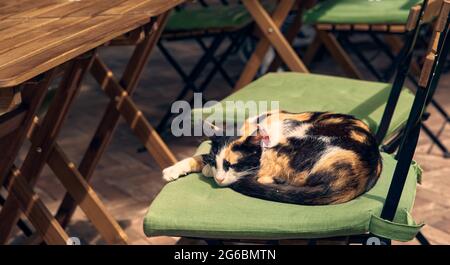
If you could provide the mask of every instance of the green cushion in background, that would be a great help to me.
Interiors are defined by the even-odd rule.
[[[376,235],[396,240],[405,241],[412,240],[422,226],[415,223],[409,214],[412,208],[415,196],[416,182],[421,172],[415,164],[411,166],[394,222],[389,222],[378,217],[381,211],[392,177],[396,163],[395,159],[391,155],[382,154],[384,163],[382,175],[376,185],[367,193],[349,202],[337,205],[317,206],[308,206],[280,203],[248,197],[230,189],[217,186],[214,181],[199,174],[192,174],[167,184],[153,202],[148,210],[144,222],[144,231],[147,236],[157,236],[161,235],[206,238],[233,239],[268,239],[321,238],[339,236],[364,234],[370,232]],[[196,153],[208,153],[210,146],[210,142],[204,142]]]
[[[219,104],[223,107],[221,111],[216,111],[218,116],[231,123],[236,122],[240,123],[251,114],[246,110],[227,109],[225,101],[241,101],[245,103],[252,101],[261,102],[278,101],[280,109],[293,112],[322,111],[330,111],[340,113],[350,114],[366,122],[374,133],[377,130],[391,89],[391,84],[358,80],[324,75],[295,73],[272,73],[264,76],[222,100]],[[388,138],[405,124],[411,108],[414,96],[406,87],[402,92],[393,117],[387,136]],[[197,109],[192,112],[199,116],[207,117],[208,109]]]
[[[415,5],[424,1],[416,0],[383,0],[379,1],[359,0],[328,0],[317,4],[311,9],[304,13],[304,24],[317,24],[321,23],[340,24],[401,24],[406,23],[410,8]]]
[[[241,28],[252,22],[252,18],[243,5],[221,6],[215,6],[203,8],[189,9],[183,9],[179,11],[172,12],[168,22],[165,28],[166,31],[180,31],[212,29],[233,28]]]

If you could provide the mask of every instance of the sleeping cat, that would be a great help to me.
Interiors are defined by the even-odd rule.
[[[164,179],[170,181],[192,172],[201,172],[208,177],[213,177],[219,186],[229,186],[234,190],[246,195],[268,200],[306,205],[322,205],[343,203],[351,200],[371,189],[379,178],[382,168],[382,162],[376,140],[365,123],[349,115],[321,112],[292,113],[275,110],[246,120],[241,129],[241,136],[230,137],[226,136],[216,136],[211,138],[211,153],[185,159],[162,171]]]

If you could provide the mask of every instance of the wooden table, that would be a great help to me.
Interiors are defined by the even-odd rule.
[[[8,189],[8,197],[0,212],[0,243],[6,243],[12,229],[18,220],[21,212],[30,220],[39,236],[48,244],[65,244],[69,238],[64,229],[78,204],[108,244],[127,243],[126,234],[106,209],[88,182],[99,160],[111,139],[118,120],[122,116],[160,166],[165,167],[177,161],[173,155],[133,102],[131,96],[136,87],[152,49],[157,42],[168,16],[169,11],[185,0],[2,0],[0,4],[0,92],[20,93],[21,103],[0,117],[0,181]],[[67,157],[57,142],[57,136],[84,77],[89,70],[111,100],[84,156],[78,167]],[[56,216],[52,215],[33,190],[35,184],[45,164],[49,166],[68,192]],[[96,48],[105,45],[136,45],[121,79],[117,79],[96,53]],[[40,121],[36,116],[50,84],[60,76],[61,80],[45,116]],[[15,158],[27,137],[31,141],[31,146],[22,165],[14,165]]]
[[[308,69],[291,46],[290,41],[291,43],[301,27],[302,4],[311,0],[281,0],[277,1],[277,7],[271,15],[267,12],[259,0],[241,0],[253,18],[261,34],[261,39],[252,55],[246,65],[234,89],[235,91],[243,87],[251,82],[255,78],[257,71],[261,65],[266,54],[271,46],[275,49],[278,59],[275,64],[284,62],[291,71],[308,73]],[[280,29],[290,11],[297,9],[297,15],[294,22],[289,31],[287,38],[283,35]]]

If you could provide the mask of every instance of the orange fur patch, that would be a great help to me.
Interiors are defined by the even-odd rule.
[[[352,139],[356,141],[361,143],[365,143],[367,140],[366,135],[360,132],[356,131],[351,131],[350,136]]]
[[[204,166],[203,160],[201,156],[195,156],[188,160],[189,164],[190,169],[191,167],[192,172],[200,172]]]

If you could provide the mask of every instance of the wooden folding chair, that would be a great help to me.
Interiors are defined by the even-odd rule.
[[[221,243],[229,241],[263,242],[276,243],[295,243],[306,242],[317,244],[324,240],[328,243],[333,242],[366,244],[377,238],[383,243],[390,244],[391,240],[408,241],[413,239],[421,229],[422,224],[416,224],[410,215],[415,195],[416,184],[421,174],[420,168],[412,160],[420,132],[420,124],[426,102],[437,84],[442,61],[449,49],[449,20],[450,1],[446,0],[440,13],[431,46],[420,77],[420,89],[412,97],[400,146],[398,152],[395,156],[382,152],[383,160],[382,174],[376,185],[365,194],[347,203],[335,205],[319,206],[305,206],[270,202],[245,196],[226,188],[215,188],[214,180],[206,179],[200,174],[191,174],[166,185],[149,208],[144,224],[144,230],[148,236],[167,235],[205,239],[207,243]],[[341,96],[344,100],[337,87],[329,88],[323,87],[324,84],[339,84],[352,86],[356,90],[367,91],[373,88],[382,91],[386,89],[379,83],[308,74],[292,73],[279,73],[265,76],[232,95],[224,100],[261,101],[279,100],[281,109],[296,112],[304,108],[303,104],[314,99],[306,96],[306,85],[310,89],[321,87],[322,100],[326,100],[326,93],[333,91],[332,97]],[[400,62],[400,69],[408,69],[408,67],[421,25],[427,22],[434,12],[426,0],[422,6],[413,7],[411,11],[407,45],[408,51]],[[199,147],[197,154],[209,153],[210,143],[206,142]],[[369,98],[360,104],[370,108],[374,97]],[[405,78],[405,74],[398,71],[396,75],[398,82]],[[366,113],[366,121],[371,125],[373,116]],[[284,89],[291,89],[286,94]],[[380,96],[375,92],[375,98]],[[320,102],[318,97],[315,102]],[[313,111],[320,109],[309,109]]]

